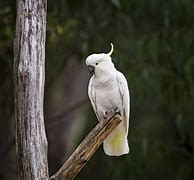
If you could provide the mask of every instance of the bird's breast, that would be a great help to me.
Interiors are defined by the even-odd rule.
[[[116,110],[114,109],[119,108],[121,111],[122,106],[122,102],[119,91],[118,86],[114,85],[113,86],[101,88],[96,89],[96,101],[98,109],[99,115],[100,113],[102,117],[104,113],[106,111]]]

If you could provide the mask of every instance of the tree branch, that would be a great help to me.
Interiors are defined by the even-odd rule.
[[[111,111],[108,116],[104,121],[98,123],[95,128],[94,127],[90,133],[89,133],[72,154],[69,158],[58,171],[58,172],[51,177],[50,176],[50,180],[59,180],[66,179],[70,180],[74,178],[80,171],[85,165],[90,158],[95,152],[98,148],[102,142],[117,126],[122,120],[120,116],[118,115],[113,111]]]

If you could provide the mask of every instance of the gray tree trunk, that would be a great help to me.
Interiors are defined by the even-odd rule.
[[[17,0],[17,7],[16,30],[14,44],[14,63],[13,67],[14,77],[15,111],[16,131],[16,152],[18,164],[19,175],[19,179],[24,180],[37,180],[48,179],[47,149],[47,141],[45,131],[43,111],[44,86],[45,76],[45,47],[46,25],[46,16],[47,0]]]

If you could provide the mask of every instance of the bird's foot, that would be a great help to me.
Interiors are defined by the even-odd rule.
[[[110,111],[105,111],[103,115],[104,119],[106,119],[110,118],[111,113],[115,113],[116,115],[120,115],[121,117],[120,109],[116,107],[114,110],[113,112],[113,110],[109,112]]]
[[[108,117],[108,113],[109,115],[108,111],[105,111],[103,117],[104,115],[104,119],[107,119]]]
[[[120,110],[117,106],[114,110],[115,113],[119,115],[121,115]]]

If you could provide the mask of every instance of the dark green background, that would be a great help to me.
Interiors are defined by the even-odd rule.
[[[146,0],[85,0],[81,1],[71,0],[48,0],[47,28],[46,57],[45,114],[49,114],[54,83],[64,69],[68,67],[69,71],[75,71],[73,77],[69,76],[62,78],[76,81],[76,70],[73,70],[74,66],[68,66],[69,61],[74,60],[78,67],[87,68],[83,65],[86,57],[90,54],[96,52],[109,52],[110,42],[114,43],[115,49],[112,57],[116,67],[126,76],[129,85],[131,100],[131,111],[129,136],[130,154],[125,156],[117,157],[106,156],[100,148],[81,172],[76,179],[109,180],[161,180],[194,180],[194,59],[194,1],[190,0]],[[13,95],[12,71],[13,55],[13,42],[15,26],[16,2],[12,0],[0,0],[0,126],[0,180],[9,179],[12,173],[11,179],[17,179],[16,174],[15,149],[13,138],[14,130],[13,107],[14,100]],[[82,131],[77,138],[75,147],[97,122],[90,105],[82,114],[86,122]],[[49,165],[51,175],[62,165],[65,147],[49,151]],[[53,144],[51,134],[58,130],[54,127],[47,130],[49,146],[52,150]],[[79,89],[88,87],[79,85],[73,88]],[[71,141],[71,136],[67,136],[64,141]],[[55,157],[59,152],[60,156],[56,159]],[[55,94],[59,93],[56,87]],[[66,90],[70,91],[67,84]],[[47,117],[45,123],[47,128]],[[55,136],[55,140],[60,136]]]

